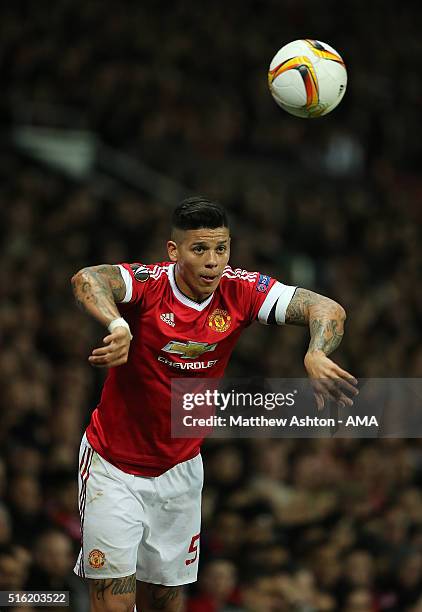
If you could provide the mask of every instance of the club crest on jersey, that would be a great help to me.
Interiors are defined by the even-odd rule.
[[[105,554],[101,551],[98,549],[94,549],[90,551],[88,559],[89,565],[94,569],[99,569],[103,567],[105,563]]]
[[[231,317],[226,310],[219,309],[215,309],[212,314],[208,318],[208,324],[210,328],[214,331],[222,333],[228,330],[231,324]]]
[[[189,340],[185,342],[176,340],[171,340],[166,346],[161,349],[163,351],[174,354],[179,355],[183,359],[194,359],[205,353],[205,352],[214,351],[217,346],[217,343],[211,344],[204,342],[197,342]]]
[[[139,264],[132,264],[131,267],[133,271],[135,279],[140,282],[145,282],[149,279],[150,275],[150,270],[146,267]]]

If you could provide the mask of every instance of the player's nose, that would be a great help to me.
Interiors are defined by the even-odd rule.
[[[207,261],[205,265],[208,268],[213,268],[217,267],[218,263],[217,256],[213,251],[210,251],[208,255]]]

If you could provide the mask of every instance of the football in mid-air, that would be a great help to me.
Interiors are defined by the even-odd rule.
[[[328,114],[340,103],[346,90],[347,82],[347,73],[343,59],[336,50],[327,44],[313,39],[303,39],[294,41],[282,47],[276,54],[270,64],[268,75],[268,81],[271,93],[277,104],[289,113],[298,117],[307,118],[319,117]]]

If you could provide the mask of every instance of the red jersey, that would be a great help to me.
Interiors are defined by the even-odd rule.
[[[87,431],[88,442],[101,456],[125,472],[143,476],[157,476],[179,463],[194,457],[198,453],[202,439],[171,439],[171,378],[176,377],[222,378],[233,349],[243,329],[256,320],[265,324],[272,308],[277,301],[278,322],[296,290],[258,272],[251,272],[226,266],[218,287],[205,301],[198,303],[185,296],[177,287],[173,262],[145,266],[140,264],[121,264],[120,269],[126,285],[126,295],[123,302],[118,304],[119,310],[129,324],[133,335],[127,364],[109,370],[103,389],[100,402],[93,413]]]

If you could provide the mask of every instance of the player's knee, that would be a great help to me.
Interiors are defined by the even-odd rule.
[[[181,612],[184,610],[183,595],[182,587],[178,586],[166,586],[147,583],[143,585],[141,601],[138,598],[138,603],[142,605],[141,610],[147,612],[154,612],[158,610],[165,612]]]
[[[135,604],[136,586],[136,579],[135,574],[127,577],[98,580],[90,580],[90,612],[133,612]]]

